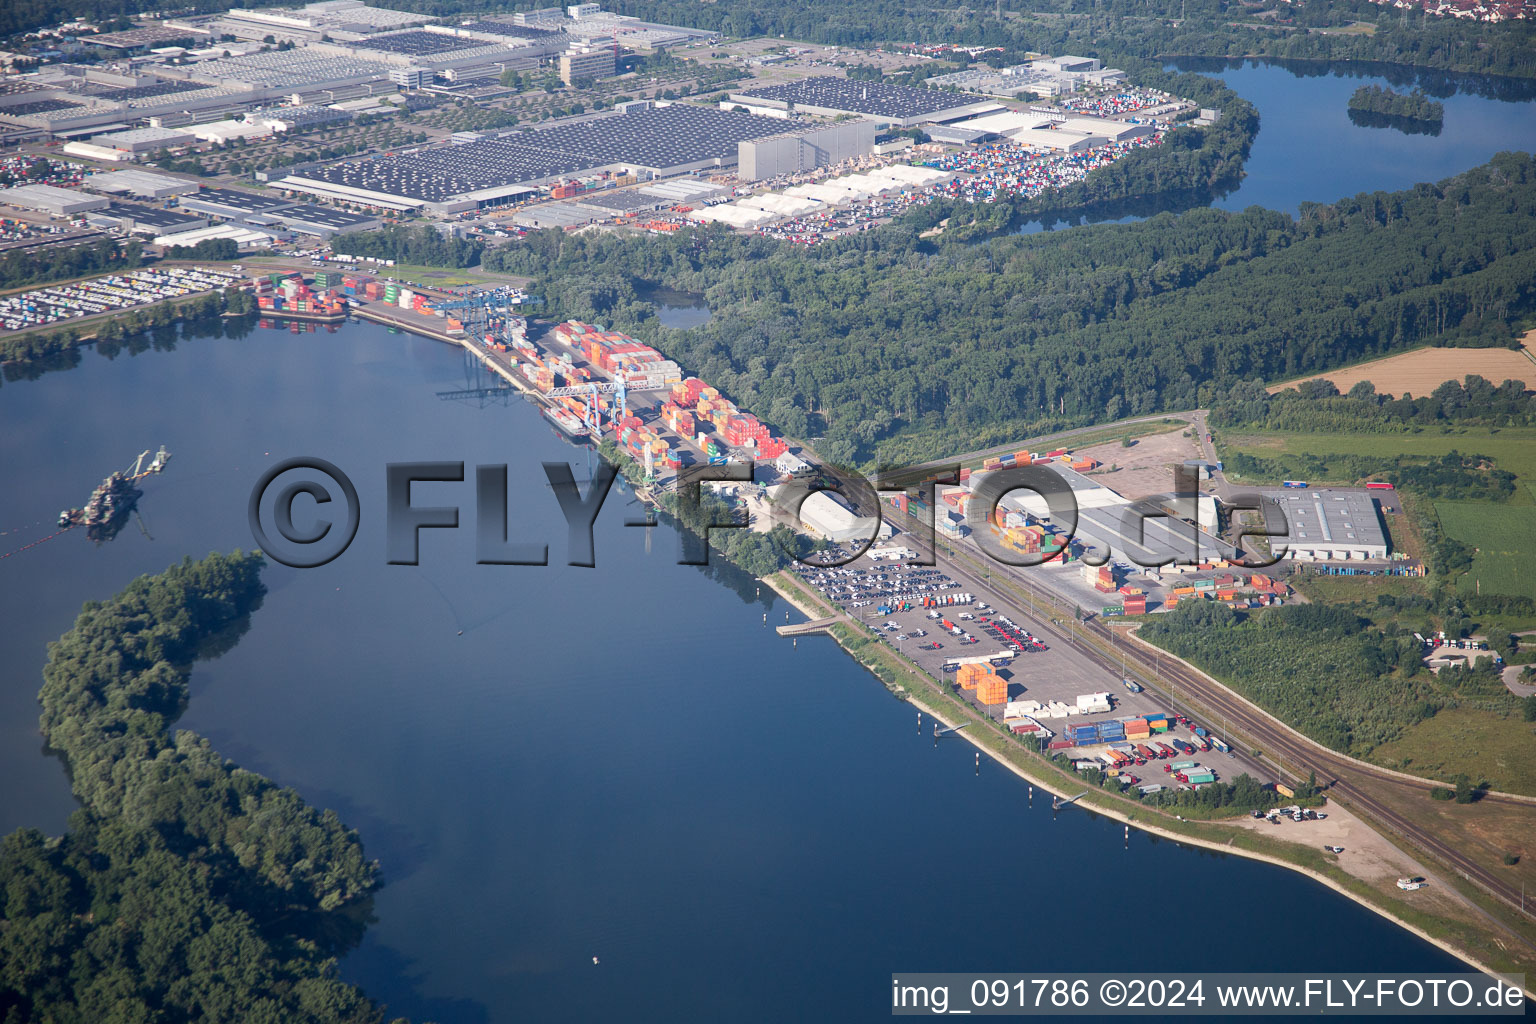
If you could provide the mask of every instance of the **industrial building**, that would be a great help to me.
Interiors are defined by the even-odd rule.
[[[1126,73],[1118,68],[1103,69],[1097,59],[1065,56],[1054,58],[1045,58],[1027,63],[997,69],[979,68],[931,77],[926,84],[937,88],[954,87],[964,91],[1010,98],[1018,98],[1026,95],[1044,99],[1070,94],[1088,86],[1115,85],[1125,81]]]
[[[241,39],[261,40],[270,35],[278,40],[298,43],[319,42],[324,35],[337,40],[356,40],[378,33],[420,26],[436,20],[430,16],[370,7],[360,0],[325,0],[298,8],[231,9],[205,25],[201,22],[191,22],[217,35],[229,34]]]
[[[273,236],[256,230],[233,224],[220,224],[158,236],[153,240],[155,245],[164,247],[181,246],[193,246],[203,241],[226,239],[234,241],[241,251],[269,248],[274,240]]]
[[[756,181],[838,163],[844,160],[870,154],[874,147],[876,127],[872,121],[859,120],[825,126],[798,129],[761,139],[747,140],[738,144],[738,176],[744,181]]]
[[[997,110],[1001,107],[996,101],[973,95],[824,76],[731,94],[729,100],[753,112],[786,116],[796,112],[832,116],[851,114],[893,127],[910,127],[930,122],[945,122]]]
[[[137,155],[190,145],[196,141],[195,136],[189,132],[167,128],[147,127],[124,131],[93,135],[90,140],[92,144]]]
[[[1389,546],[1377,503],[1372,495],[1364,491],[1302,488],[1282,488],[1259,492],[1278,503],[1287,524],[1287,536],[1270,538],[1272,553],[1279,554],[1283,548],[1289,558],[1299,561],[1328,561],[1386,559],[1389,553]]]
[[[1075,537],[1100,557],[1124,559],[1144,566],[1172,562],[1186,564],[1240,556],[1235,547],[1210,533],[1218,525],[1215,499],[1208,495],[1186,495],[1173,509],[1155,500],[1134,501],[1059,462],[1045,467],[1069,488],[1077,513]],[[1002,496],[997,505],[1006,518],[1011,515],[1021,526],[1028,522],[1051,522],[1050,509],[1045,499],[1032,491],[1020,490]],[[974,533],[989,529],[982,504],[973,499],[967,511],[967,523]],[[973,494],[985,483],[987,473],[973,473],[968,484]],[[1187,520],[1175,517],[1178,512],[1194,512]],[[1059,529],[1069,528],[1069,522],[1054,522]]]
[[[296,200],[225,189],[205,189],[180,198],[179,205],[182,209],[232,221],[242,221],[250,217],[269,215],[296,205]]]
[[[349,111],[329,106],[305,104],[289,106],[253,109],[247,116],[247,122],[265,126],[276,132],[301,131],[323,126],[350,122],[354,115]]]
[[[875,517],[859,517],[824,491],[814,491],[805,499],[798,512],[801,523],[815,533],[834,543],[859,542],[871,539],[880,540],[889,539],[895,532],[890,523]]]
[[[461,145],[435,146],[400,156],[347,161],[282,179],[278,187],[360,204],[401,209],[429,207],[444,213],[506,203],[532,186],[607,171],[632,171],[647,179],[736,165],[739,142],[783,133],[785,125],[779,120],[683,104],[629,107],[619,113],[543,128],[520,130]]]
[[[234,140],[265,138],[273,134],[274,129],[270,124],[239,119],[228,119],[209,123],[188,126],[186,130],[201,141],[221,145],[225,145]]]
[[[306,234],[327,238],[336,233],[373,230],[381,226],[379,218],[365,216],[338,209],[309,204],[285,207],[266,214],[290,229]]]
[[[564,84],[571,85],[579,79],[601,79],[613,77],[617,72],[617,55],[613,47],[575,47],[559,55],[559,74]]]
[[[111,201],[105,197],[88,195],[74,190],[49,185],[33,184],[4,189],[0,189],[0,204],[17,208],[46,213],[55,217],[67,217],[107,208]]]
[[[198,191],[199,187],[196,183],[167,175],[133,169],[126,169],[90,175],[84,182],[85,186],[95,191],[118,195],[130,195],[142,198],[159,199]]]
[[[208,218],[190,216],[174,211],[135,204],[114,203],[104,209],[86,214],[86,221],[94,227],[120,230],[133,234],[159,236],[188,231],[208,226]]]

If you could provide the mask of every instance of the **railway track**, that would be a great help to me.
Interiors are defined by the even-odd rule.
[[[1124,654],[1127,669],[1134,665],[1140,678],[1160,681],[1153,686],[1173,703],[1182,702],[1208,721],[1213,714],[1223,717],[1228,727],[1268,754],[1292,779],[1303,779],[1313,770],[1333,798],[1344,802],[1512,908],[1533,916],[1520,890],[1387,804],[1379,794],[1388,789],[1413,797],[1424,797],[1436,783],[1390,771],[1335,752],[1293,731],[1246,700],[1191,669],[1170,654],[1156,669],[1142,659],[1138,646],[1097,621],[1090,621],[1071,626],[1099,642],[1074,644],[1087,657],[1117,679],[1122,664],[1110,651]],[[946,572],[978,589],[996,590],[999,576],[1025,595],[1032,607],[1027,612],[1050,619],[1041,602],[1057,608],[1072,608],[1076,605],[1032,581],[1026,582],[1010,566],[992,569],[984,580],[967,558],[941,549],[934,558]],[[1484,794],[1482,801],[1536,809],[1536,800],[1497,792]],[[1162,689],[1162,681],[1171,682],[1178,692],[1178,701]],[[929,553],[931,549],[909,533],[909,542]],[[1520,936],[1522,943],[1536,950],[1536,945]]]

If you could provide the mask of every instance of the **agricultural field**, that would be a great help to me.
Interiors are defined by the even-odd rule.
[[[1480,587],[1482,592],[1515,595],[1536,595],[1536,507],[1476,502],[1439,501],[1434,504],[1442,526],[1448,535],[1477,549],[1471,569],[1458,581],[1462,591],[1472,591]]]
[[[1476,781],[1485,777],[1493,788],[1507,792],[1536,794],[1536,724],[1524,721],[1518,712],[1501,715],[1471,708],[1449,708],[1409,728],[1402,738],[1377,748],[1371,758],[1375,762],[1426,777],[1450,779],[1463,772]]]
[[[1371,381],[1378,392],[1398,396],[1407,393],[1417,396],[1428,395],[1447,380],[1459,381],[1469,374],[1480,375],[1496,385],[1507,379],[1521,380],[1536,386],[1536,330],[1523,336],[1523,350],[1518,352],[1506,349],[1423,348],[1358,364],[1308,379],[1329,379],[1342,394],[1363,379]],[[1295,387],[1299,379],[1271,386],[1268,390],[1272,393]]]

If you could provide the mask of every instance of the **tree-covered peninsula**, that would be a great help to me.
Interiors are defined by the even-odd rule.
[[[333,812],[311,808],[294,791],[224,760],[202,737],[170,728],[187,706],[191,665],[232,647],[263,598],[262,556],[237,552],[173,566],[160,575],[140,577],[110,601],[87,603],[72,629],[51,645],[40,698],[45,742],[64,759],[80,807],[63,837],[51,838],[33,829],[18,830],[0,844],[0,1021],[105,1024],[238,1021],[248,1024],[379,1024],[383,1011],[336,975],[336,959],[360,939],[379,880],[377,865],[365,857],[360,840]]]

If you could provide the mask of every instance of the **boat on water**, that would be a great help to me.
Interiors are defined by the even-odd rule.
[[[150,454],[146,449],[129,469],[112,473],[95,488],[83,507],[60,511],[57,525],[62,530],[85,526],[89,538],[98,544],[114,538],[134,511],[143,492],[135,484],[146,476],[162,473],[172,456],[163,445],[146,465],[145,460]]]
[[[571,412],[566,409],[546,406],[543,413],[567,434],[574,438],[586,436],[588,432],[587,426]]]

